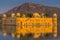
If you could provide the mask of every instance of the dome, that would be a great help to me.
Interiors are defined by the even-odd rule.
[[[21,16],[20,13],[17,13],[17,16]]]
[[[6,14],[3,14],[3,17],[6,17]]]
[[[57,16],[57,13],[52,14],[55,16]]]
[[[38,13],[34,13],[33,16],[36,17],[40,17],[40,14]]]
[[[11,17],[14,17],[16,15],[13,13],[12,12]]]
[[[23,16],[24,17],[26,17],[24,13]]]

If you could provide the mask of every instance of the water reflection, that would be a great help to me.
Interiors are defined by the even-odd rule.
[[[31,37],[26,36],[16,39],[18,38],[14,38],[14,36],[12,32],[13,37],[9,35],[3,36],[3,34],[4,33],[0,32],[0,40],[46,40],[45,38],[41,39],[40,38],[36,39],[35,39]],[[55,39],[53,38],[48,38],[47,40],[60,40],[60,37],[56,38]]]
[[[2,32],[0,32],[0,40],[16,40],[16,38],[13,38],[9,35],[7,35],[4,37]]]

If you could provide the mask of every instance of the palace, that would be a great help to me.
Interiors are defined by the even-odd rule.
[[[51,33],[52,33],[54,37],[57,37],[57,14],[55,13],[54,12],[53,17],[45,17],[44,14],[40,15],[39,13],[34,13],[32,17],[30,18],[31,17],[26,17],[23,13],[23,16],[21,18],[20,15],[21,17],[20,13],[17,13],[16,16],[13,12],[11,15],[11,17],[7,17],[7,15],[5,14],[3,14],[2,23],[2,30],[6,30],[2,32],[11,32],[13,37],[14,37],[14,34],[18,35],[17,36],[17,38],[19,38],[21,33],[24,37],[26,34],[32,33],[34,36],[34,38],[37,38],[41,36],[42,35],[44,35],[48,33],[48,34]],[[12,32],[12,30],[13,30],[13,31]]]

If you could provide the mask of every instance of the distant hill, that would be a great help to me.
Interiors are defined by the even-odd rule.
[[[59,18],[60,16],[60,8],[54,7],[45,6],[40,4],[27,3],[26,3],[24,4],[23,4],[10,10],[8,12],[4,12],[9,16],[12,12],[13,13],[17,14],[15,13],[19,12],[23,14],[27,14],[25,15],[30,14],[32,14],[36,12],[41,13],[39,14],[44,13],[50,15],[48,16],[52,16],[52,14],[56,12],[58,15]]]

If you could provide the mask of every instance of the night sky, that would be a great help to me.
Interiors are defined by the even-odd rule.
[[[60,9],[60,0],[0,0],[0,14],[5,12],[17,6],[20,6],[21,4],[29,2],[30,4],[30,2],[33,3],[38,4],[42,4],[46,6],[50,6],[59,7]]]

